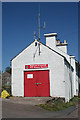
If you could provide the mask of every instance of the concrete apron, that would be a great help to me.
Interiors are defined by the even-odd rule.
[[[14,103],[25,104],[27,104],[30,105],[28,104],[33,105],[37,105],[47,103],[45,102],[49,100],[53,98],[51,97],[10,97],[9,99],[5,98],[7,99],[1,99],[4,101],[8,101]]]

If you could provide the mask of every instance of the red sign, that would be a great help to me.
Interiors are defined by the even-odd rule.
[[[44,68],[48,68],[48,64],[32,64],[30,65],[25,65],[25,69],[31,69]]]

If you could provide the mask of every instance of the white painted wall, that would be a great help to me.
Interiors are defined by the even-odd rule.
[[[50,75],[50,96],[57,97],[65,97],[65,90],[64,75],[63,76],[64,72],[64,58],[59,55],[51,50],[45,46],[41,44],[40,46],[41,52],[40,57],[37,50],[37,52],[34,59],[34,57],[33,57],[35,52],[37,48],[37,45],[35,48],[35,42],[33,43],[29,46],[21,53],[12,60],[12,95],[15,96],[24,96],[24,75],[25,65],[30,64],[47,64],[49,65]]]
[[[75,74],[76,74],[75,64],[75,60],[71,58],[71,62],[70,60],[70,56],[66,53],[62,51],[54,45],[56,45],[56,36],[52,35],[52,34],[46,35],[46,43],[48,47],[40,43],[40,47],[41,52],[39,57],[39,50],[38,46],[35,46],[35,42],[39,43],[38,41],[33,42],[33,43],[24,50],[17,56],[12,60],[12,95],[15,96],[24,96],[24,77],[25,65],[34,64],[48,64],[49,68],[50,82],[50,96],[55,97],[65,97],[65,100],[68,101],[72,98],[72,96],[76,94],[76,78]],[[70,71],[70,62],[72,66],[74,71]],[[55,52],[48,48],[51,48],[56,51]],[[72,84],[72,94],[71,91],[71,82]],[[66,58],[67,62],[64,60],[64,57]],[[61,54],[60,56],[59,54],[55,53],[57,52]],[[56,35],[56,33],[54,34]],[[50,35],[52,36],[49,36]]]
[[[62,51],[66,53],[67,53],[67,45],[60,45],[56,47],[58,48]]]
[[[73,80],[74,82],[73,75],[73,69],[72,69],[67,61],[64,61],[64,68],[65,82],[65,102],[67,102],[74,96],[74,92],[73,94],[74,91],[73,86]]]
[[[72,96],[68,98],[72,98],[72,96],[76,95],[76,86],[78,86],[78,82],[76,81],[76,67],[75,67],[75,59],[73,59],[73,56],[70,56],[67,54],[67,50],[66,47],[63,47],[63,46],[59,47],[57,46],[55,47],[55,45],[53,46],[52,43],[49,43],[49,39],[51,41],[52,38],[52,41],[53,41],[53,38],[52,37],[54,37],[54,36],[52,36],[52,34],[45,34],[46,40],[47,41],[47,44],[46,44],[47,46],[51,46],[51,49],[53,47],[53,48],[56,52],[60,53],[62,55],[65,57],[69,64],[71,64],[72,67],[73,68],[73,72],[70,72],[72,78],[71,78],[71,83],[72,83]],[[68,72],[69,70],[66,70],[68,73],[69,74],[69,72]],[[56,43],[54,42],[54,44]],[[50,38],[51,35],[51,38]],[[67,75],[68,78],[68,75]],[[55,41],[55,39],[54,40]],[[66,51],[64,52],[64,51]],[[53,34],[54,35],[54,34]],[[55,36],[56,37],[56,36]],[[50,38],[50,39],[49,38]],[[52,46],[51,45],[52,45]],[[68,66],[67,66],[68,67]],[[66,74],[66,73],[65,73]],[[76,85],[77,84],[77,85]],[[67,94],[67,93],[66,94]]]
[[[76,75],[76,68],[75,59],[73,58],[71,58],[71,65],[72,65],[74,70],[73,75],[73,94],[76,95],[77,84]]]
[[[46,45],[53,49],[55,46],[56,48],[56,37],[54,36],[50,37],[46,37]]]
[[[79,79],[78,74],[79,70],[78,72],[78,68],[77,64],[75,64],[76,70],[76,96],[78,96],[79,90]]]
[[[56,46],[56,39],[57,33],[51,33],[47,34],[44,34],[44,35],[46,38],[46,45],[54,50],[59,53],[66,58],[69,63],[70,63],[70,56],[66,53],[60,49]]]
[[[56,48],[56,39],[57,33],[50,33],[48,34],[44,34],[44,35],[46,38],[46,45],[53,49],[54,49],[55,46]]]
[[[64,76],[66,76],[65,79],[65,102],[69,101],[70,97],[70,87],[69,74],[69,70],[68,66],[69,66],[67,62],[65,60],[64,62]]]

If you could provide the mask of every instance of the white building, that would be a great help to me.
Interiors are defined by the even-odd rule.
[[[33,97],[41,96],[46,97],[44,96],[60,97],[65,98],[65,100],[66,102],[70,100],[74,95],[78,95],[77,90],[78,92],[78,81],[76,78],[76,63],[75,65],[76,59],[75,61],[74,56],[69,56],[67,53],[67,44],[65,40],[64,39],[64,43],[60,43],[60,41],[58,40],[56,40],[57,33],[51,33],[49,34],[44,34],[44,35],[46,38],[46,45],[42,43],[36,39],[26,48],[11,60],[12,70],[12,95],[14,96]]]

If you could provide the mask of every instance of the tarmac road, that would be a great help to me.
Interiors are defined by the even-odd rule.
[[[36,106],[35,106],[31,104],[24,104],[11,102],[8,100],[4,99],[2,102],[2,118],[77,118],[78,116],[78,109],[74,107],[71,107],[65,110],[61,111],[54,112],[52,111],[48,111]]]

